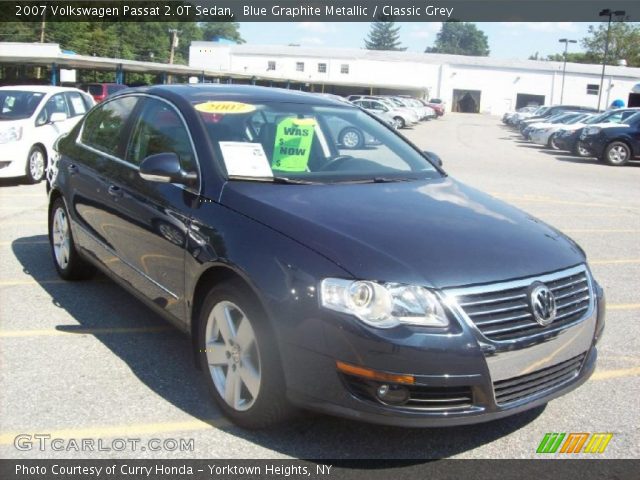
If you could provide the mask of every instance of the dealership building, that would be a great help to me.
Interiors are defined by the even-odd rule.
[[[570,104],[597,107],[602,69],[601,65],[567,63],[563,89],[563,63],[531,60],[507,60],[484,57],[340,48],[324,48],[293,46],[240,45],[216,42],[191,42],[188,66],[219,75],[221,81],[232,82],[238,78],[252,83],[343,95],[352,94],[409,94],[420,97],[443,99],[449,110],[497,114],[531,104]],[[607,66],[604,79],[601,108],[605,108],[618,98],[631,106],[640,106],[640,69],[621,66]]]

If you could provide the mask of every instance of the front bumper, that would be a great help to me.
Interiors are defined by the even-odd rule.
[[[18,141],[0,145],[0,178],[9,178],[20,177],[26,175],[26,170],[28,151],[28,147],[24,141]]]
[[[597,357],[596,341],[600,338],[604,324],[604,294],[594,281],[593,300],[586,315],[576,324],[540,339],[518,342],[495,342],[486,338],[464,319],[455,308],[451,310],[456,326],[446,335],[426,333],[418,328],[400,327],[389,330],[370,329],[355,322],[347,322],[339,315],[326,315],[321,321],[323,326],[315,330],[317,342],[326,344],[327,351],[323,352],[299,346],[287,345],[283,352],[289,399],[298,406],[348,418],[380,424],[413,427],[449,426],[485,422],[529,410],[567,393],[585,382],[594,371]],[[452,408],[419,408],[387,405],[354,389],[352,379],[336,370],[336,360],[392,374],[414,375],[416,388],[440,392],[455,391],[469,391],[471,401]],[[562,382],[513,400],[500,401],[496,399],[500,385],[526,378],[535,386],[542,375],[557,375],[558,366],[573,362],[577,367]]]

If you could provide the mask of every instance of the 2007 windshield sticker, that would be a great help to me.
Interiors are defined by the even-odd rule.
[[[294,172],[302,172],[307,170],[311,146],[315,130],[316,121],[312,118],[299,119],[295,117],[288,117],[279,122],[276,130],[274,150],[272,161],[272,167],[274,170]]]
[[[219,114],[239,114],[251,112],[257,109],[254,105],[239,102],[227,101],[210,101],[201,103],[195,105],[194,108],[199,111],[204,113]]]

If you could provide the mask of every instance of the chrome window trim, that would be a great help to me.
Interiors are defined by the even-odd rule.
[[[188,125],[184,117],[174,104],[167,100],[159,96],[146,93],[134,92],[106,99],[86,113],[81,125],[80,130],[76,139],[76,144],[97,154],[102,155],[109,159],[117,162],[134,170],[139,172],[139,167],[132,163],[118,157],[102,151],[94,147],[89,146],[82,141],[82,137],[86,121],[86,117],[98,107],[119,99],[129,97],[144,97],[159,100],[167,104],[173,109],[180,119],[187,133],[194,157],[198,173],[198,185],[196,189],[180,184],[172,184],[197,195],[201,195],[202,179],[202,173],[198,154]]]
[[[499,345],[512,345],[537,339],[544,336],[571,328],[589,318],[595,310],[595,294],[591,272],[585,263],[577,266],[551,273],[532,276],[522,279],[477,286],[443,289],[442,293],[445,303],[460,322],[464,322],[484,343]],[[590,298],[587,310],[576,321],[554,328],[552,323],[542,331],[513,339],[501,340],[496,340],[486,337],[460,305],[457,299],[458,296],[497,292],[517,288],[527,287],[537,280],[544,283],[556,280],[583,272],[587,279]]]

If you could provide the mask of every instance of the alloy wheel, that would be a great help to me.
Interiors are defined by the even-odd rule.
[[[55,259],[60,269],[65,270],[69,264],[70,250],[70,242],[69,225],[66,213],[63,208],[58,208],[54,214],[52,228],[52,239]]]
[[[614,164],[621,164],[626,162],[628,158],[628,153],[627,149],[623,146],[618,144],[619,145],[615,145],[609,149],[608,156],[609,161]]]
[[[45,160],[42,151],[36,148],[31,153],[29,157],[29,170],[31,177],[34,181],[38,181],[42,179],[44,175],[45,164]]]
[[[218,393],[230,407],[237,411],[246,411],[252,407],[258,396],[261,384],[261,369],[260,358],[256,336],[250,321],[243,311],[235,303],[228,301],[221,301],[214,306],[207,320],[205,339],[206,356],[213,382]]]

